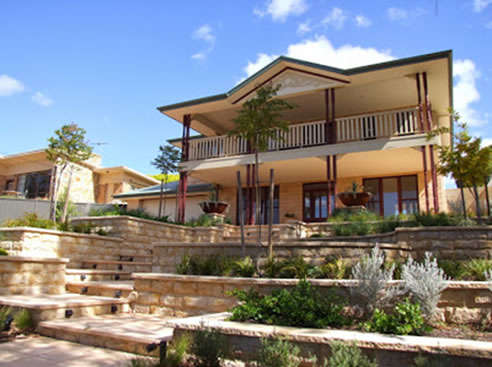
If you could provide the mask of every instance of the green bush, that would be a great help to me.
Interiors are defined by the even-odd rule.
[[[0,256],[8,256],[8,254],[7,250],[6,250],[2,248],[0,248]]]
[[[93,209],[89,212],[89,216],[129,216],[144,219],[157,221],[167,223],[171,222],[170,221],[168,216],[159,217],[152,215],[141,209],[128,209],[116,205],[111,208],[97,208]]]
[[[421,335],[429,331],[430,327],[426,325],[419,303],[411,303],[408,298],[402,303],[398,303],[391,314],[388,314],[384,311],[377,309],[374,310],[372,317],[370,320],[362,324],[363,329],[370,332],[376,332],[388,334],[405,335]]]
[[[449,366],[450,362],[451,362],[451,358],[441,354],[437,354],[437,355],[424,356],[420,355],[419,356],[415,358],[414,363],[415,363],[415,367],[442,367]]]
[[[278,339],[270,339],[262,338],[261,341],[262,346],[261,347],[258,354],[258,367],[295,367],[299,366],[301,361],[299,357],[300,352],[300,348],[286,340]]]
[[[485,274],[492,270],[492,261],[484,259],[473,259],[468,261],[463,264],[463,271],[462,278],[472,280],[483,281],[487,280]]]
[[[56,224],[49,220],[41,218],[35,213],[26,212],[22,217],[15,219],[9,219],[4,222],[3,227],[29,227],[45,229],[56,229]]]
[[[277,260],[274,258],[269,258],[261,267],[262,272],[261,276],[267,278],[276,278],[280,277],[280,275],[284,266],[285,266],[285,262]]]
[[[176,270],[178,274],[189,275],[216,276],[224,276],[231,273],[235,259],[228,257],[219,255],[204,257],[196,255],[190,257],[187,254],[182,257],[181,261]]]
[[[414,215],[415,221],[417,226],[455,226],[460,224],[460,218],[450,215],[446,213],[438,213],[434,214],[428,213],[418,213]]]
[[[307,281],[301,280],[295,288],[291,290],[285,289],[276,289],[269,295],[262,296],[258,292],[251,290],[247,292],[239,290],[235,290],[232,294],[240,300],[241,304],[232,308],[232,321],[253,321],[264,324],[287,326],[320,328],[331,327],[340,327],[351,323],[343,314],[343,309],[344,303],[341,302],[340,297],[330,293],[323,295]]]
[[[229,345],[227,336],[210,329],[205,328],[196,332],[193,339],[193,343],[190,350],[194,357],[194,361],[193,365],[197,367],[220,367],[222,361],[228,357],[229,353]]]
[[[361,350],[355,345],[344,343],[338,342],[334,342],[330,344],[332,354],[328,362],[328,367],[377,367],[376,361],[371,361],[369,358],[362,354]]]
[[[339,258],[333,260],[327,259],[327,263],[321,266],[321,270],[324,277],[330,279],[349,279],[351,272],[351,267],[348,261],[347,261],[341,257],[337,257]]]
[[[252,259],[248,256],[244,258],[233,262],[230,276],[248,277],[252,277],[256,274],[256,269]]]
[[[8,317],[13,314],[13,312],[11,308],[7,307],[0,307],[0,332],[4,331],[6,328],[6,324],[5,322]]]
[[[181,334],[180,337],[173,339],[172,343],[167,347],[165,359],[160,367],[178,367],[182,366],[185,359],[186,355],[190,348],[192,340],[191,336],[187,334]]]
[[[30,311],[26,309],[22,309],[15,314],[13,322],[17,329],[23,331],[28,329],[32,329],[34,325]]]
[[[184,225],[188,227],[210,227],[215,226],[222,223],[223,222],[219,219],[213,219],[209,216],[208,216],[204,214],[196,218],[191,219],[183,224]]]
[[[448,260],[438,260],[438,265],[444,272],[446,276],[452,279],[456,280],[460,280],[463,278],[465,271],[464,262],[462,261]]]

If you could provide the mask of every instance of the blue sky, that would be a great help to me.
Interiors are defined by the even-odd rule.
[[[125,165],[146,173],[156,173],[150,162],[166,139],[181,136],[181,125],[157,112],[155,107],[224,92],[278,56],[285,55],[338,67],[345,68],[450,49],[454,51],[455,107],[471,125],[473,134],[482,136],[487,143],[492,143],[492,0],[439,0],[435,0],[393,1],[388,0],[360,1],[306,0],[164,1],[86,0],[42,1],[0,0],[0,156],[45,147],[48,138],[63,124],[75,122],[87,130],[87,136],[91,143],[106,143],[95,147],[95,152],[102,154],[104,166]]]

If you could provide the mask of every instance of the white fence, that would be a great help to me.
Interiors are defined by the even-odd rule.
[[[4,198],[0,198],[0,226],[5,220],[22,217],[27,212],[33,212],[44,218],[49,218],[49,209],[50,203],[46,200],[26,199]],[[74,203],[76,208],[77,216],[87,216],[92,209],[105,208],[110,208],[114,206],[110,204],[78,203]]]
[[[359,141],[403,135],[415,134],[419,128],[418,112],[414,107],[409,109],[397,110],[385,112],[352,116],[341,118],[335,120],[336,126],[337,143],[341,143],[353,141]],[[268,151],[300,148],[325,144],[326,124],[324,120],[312,122],[289,125],[288,131],[278,130],[276,139],[270,139],[268,146]],[[189,161],[246,154],[248,150],[246,140],[233,136],[219,136],[193,140],[189,141]]]

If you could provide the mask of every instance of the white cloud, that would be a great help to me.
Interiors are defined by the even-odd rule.
[[[339,30],[342,29],[347,18],[347,16],[346,12],[341,9],[337,7],[334,7],[330,13],[326,16],[322,22],[323,26],[333,26],[335,30]]]
[[[407,19],[409,15],[407,11],[403,9],[392,7],[387,9],[387,14],[390,20],[393,21],[397,21]]]
[[[24,85],[19,81],[5,74],[1,74],[3,75],[0,75],[0,96],[9,96],[16,93],[21,92],[24,90]]]
[[[312,31],[310,24],[310,23],[309,19],[308,21],[299,24],[299,25],[296,32],[298,36],[303,36],[303,35]]]
[[[367,16],[361,15],[359,15],[355,17],[355,20],[357,27],[362,28],[367,28],[371,26],[372,24],[371,20],[366,17]]]
[[[306,0],[269,0],[266,4],[266,9],[262,10],[255,8],[253,12],[256,16],[263,17],[269,14],[274,21],[284,22],[288,16],[293,15],[299,15],[303,13],[307,10],[308,6]]]
[[[194,59],[206,59],[207,57],[212,51],[214,49],[216,38],[211,27],[207,23],[194,31],[192,35],[194,39],[203,41],[207,43],[208,47],[200,52],[196,53],[191,56]]]
[[[311,40],[307,40],[294,44],[289,45],[285,55],[294,58],[345,69],[387,61],[393,60],[394,58],[389,50],[377,50],[373,48],[366,48],[359,46],[355,46],[348,44],[335,48],[329,40],[323,36],[319,36]],[[278,55],[271,55],[259,53],[255,62],[249,61],[244,70],[248,77],[256,72],[278,57]]]
[[[54,102],[53,100],[42,93],[38,91],[39,92],[37,92],[31,96],[31,100],[40,105],[46,107],[53,104]]]
[[[471,126],[481,126],[487,123],[481,115],[474,109],[473,104],[480,101],[480,95],[476,86],[476,80],[480,77],[480,73],[476,68],[475,63],[469,59],[455,61],[453,65],[453,76],[455,79],[455,83],[453,88],[454,100],[454,108],[460,115],[463,121],[468,123]]]
[[[475,0],[473,1],[474,9],[473,7],[474,12],[480,12],[486,8],[491,4],[492,4],[492,0]]]

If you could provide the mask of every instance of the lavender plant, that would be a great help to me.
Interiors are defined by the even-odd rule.
[[[384,269],[385,256],[379,249],[377,244],[371,252],[370,256],[364,256],[361,261],[356,264],[352,270],[352,278],[358,280],[357,285],[350,290],[352,296],[358,304],[364,311],[366,315],[371,314],[376,307],[384,307],[391,303],[400,292],[399,287],[388,287],[388,282],[393,279],[394,265],[387,270]]]
[[[447,278],[443,270],[439,268],[436,258],[432,259],[432,255],[427,251],[423,262],[419,263],[415,261],[410,257],[406,263],[402,266],[402,279],[404,283],[404,290],[410,293],[413,299],[420,303],[424,316],[427,321],[431,320],[436,315],[437,307],[441,292],[447,287]]]

